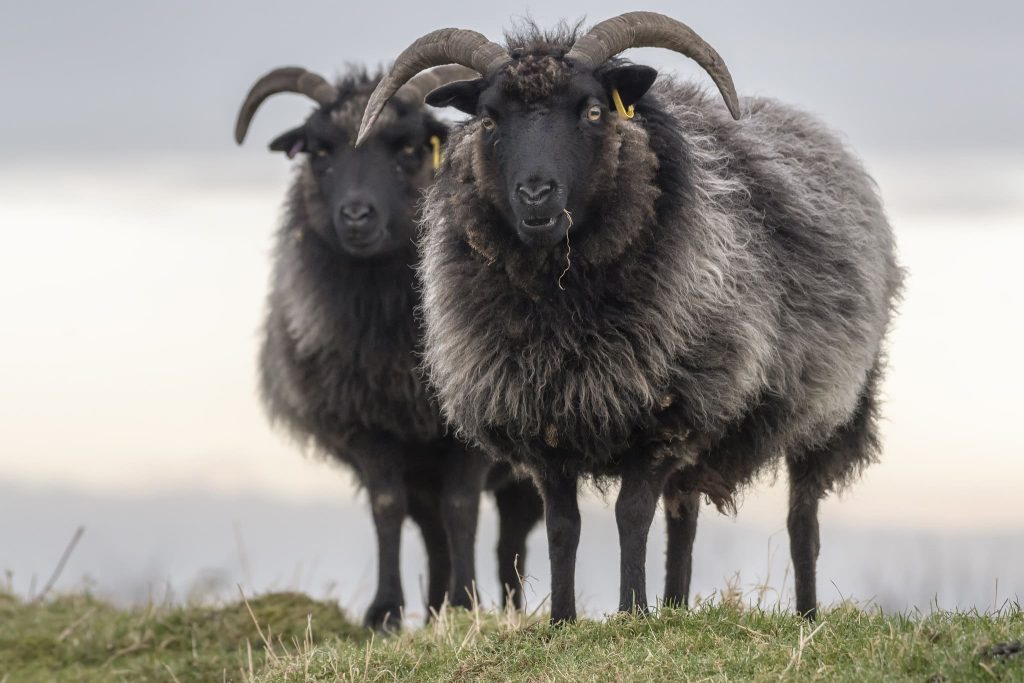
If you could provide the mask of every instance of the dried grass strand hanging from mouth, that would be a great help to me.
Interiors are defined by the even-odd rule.
[[[567,247],[566,256],[566,266],[560,275],[557,283],[560,290],[565,291],[565,287],[561,284],[564,277],[569,271],[571,267],[571,248],[569,236],[570,231],[573,226],[573,220],[571,214],[567,209],[563,209],[564,212],[568,219],[569,224],[566,231],[566,243]]]

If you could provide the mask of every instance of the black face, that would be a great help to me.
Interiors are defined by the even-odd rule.
[[[352,147],[352,141],[344,128],[332,122],[330,112],[323,110],[314,113],[304,125],[282,135],[270,144],[272,150],[286,152],[290,158],[300,153],[306,155],[330,219],[321,237],[335,248],[353,257],[368,258],[387,255],[409,247],[415,235],[415,206],[421,191],[432,176],[432,135],[444,142],[446,127],[418,108],[397,102],[392,105],[397,119],[379,131],[358,149]]]
[[[549,246],[564,240],[570,224],[583,225],[593,196],[588,190],[592,174],[617,112],[612,103],[612,91],[617,89],[626,107],[638,100],[654,82],[657,72],[647,66],[623,65],[596,72],[574,70],[561,86],[542,97],[525,97],[508,84],[509,74],[501,73],[479,80],[455,83],[435,90],[425,100],[433,106],[453,106],[477,117],[483,130],[485,155],[498,185],[499,208],[522,242],[528,245]]]

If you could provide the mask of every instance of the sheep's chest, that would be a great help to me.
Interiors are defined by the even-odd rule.
[[[292,410],[322,442],[329,443],[353,429],[380,431],[403,440],[426,441],[438,438],[443,430],[438,410],[417,370],[417,329],[413,312],[416,301],[411,285],[398,281],[387,287],[359,287],[350,282],[331,283],[330,287],[322,286],[302,297],[289,290],[271,301],[277,312],[271,314],[271,322],[281,320],[283,344],[268,346],[269,351],[279,356],[289,379],[286,396],[291,396]]]
[[[658,331],[636,319],[615,300],[579,302],[573,300],[551,301],[522,296],[505,300],[474,315],[456,366],[433,366],[442,380],[439,385],[441,401],[454,422],[474,437],[516,459],[561,458],[574,461],[578,467],[596,471],[617,461],[627,450],[640,446],[655,448],[684,441],[688,433],[685,417],[666,388],[669,382],[666,345],[658,340]]]

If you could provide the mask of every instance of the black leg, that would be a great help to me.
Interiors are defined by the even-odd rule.
[[[687,607],[691,584],[693,546],[696,533],[699,509],[700,497],[698,492],[691,490],[684,475],[678,474],[668,480],[663,491],[667,531],[667,543],[665,588],[663,600],[665,605],[671,607]]]
[[[368,491],[377,538],[378,554],[378,582],[376,594],[364,618],[365,625],[380,630],[400,630],[401,611],[404,605],[404,598],[401,584],[400,561],[401,529],[407,510],[406,490],[403,479],[404,468],[401,455],[389,449],[383,448],[361,458],[359,463],[363,482]]]
[[[503,590],[503,607],[508,607],[510,603],[517,611],[523,607],[522,583],[521,578],[525,572],[526,542],[530,532],[543,516],[544,509],[543,501],[532,482],[525,480],[512,480],[496,489],[494,494],[499,516],[499,536],[497,549],[499,580]]]
[[[580,534],[580,516],[577,497],[577,478],[557,472],[546,472],[542,482],[542,494],[544,499],[551,571],[551,620],[553,624],[576,621],[575,590],[575,563]]]
[[[448,600],[452,606],[470,608],[476,600],[475,561],[475,545],[480,499],[488,472],[493,462],[479,450],[468,449],[460,445],[454,447],[446,457],[444,481],[441,503],[441,511],[444,528],[448,539],[449,556],[452,569]]]
[[[620,491],[615,506],[620,548],[620,590],[619,611],[647,613],[648,609],[646,590],[646,553],[648,536],[665,476],[656,471],[646,458],[631,453],[622,474]]]
[[[794,574],[797,611],[809,620],[816,619],[816,563],[820,548],[818,513],[819,500],[823,493],[809,469],[814,464],[807,461],[814,456],[810,453],[805,459],[798,461],[788,460],[790,482],[788,519],[787,523]]]
[[[856,410],[849,421],[833,434],[826,444],[796,457],[787,457],[789,480],[789,509],[787,523],[794,574],[797,611],[810,620],[816,619],[817,610],[816,579],[816,564],[820,549],[820,539],[818,515],[819,501],[841,481],[848,480],[851,475],[878,455],[879,447],[876,422],[878,406],[875,392],[882,367],[879,361],[869,374]]]
[[[436,492],[410,493],[410,514],[420,528],[426,550],[428,563],[427,622],[431,619],[433,614],[441,609],[449,589],[451,570],[448,544],[442,521],[439,500]]]

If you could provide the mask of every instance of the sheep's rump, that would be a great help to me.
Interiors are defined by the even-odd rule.
[[[874,406],[874,376],[880,372],[883,339],[901,280],[890,229],[871,179],[836,137],[807,115],[768,99],[746,99],[742,121],[732,122],[719,102],[693,87],[662,80],[638,106],[639,116],[631,123],[619,121],[598,174],[601,217],[571,232],[573,261],[560,290],[556,282],[566,263],[564,250],[539,259],[511,239],[488,201],[476,123],[453,132],[445,168],[426,198],[420,265],[426,335],[425,362],[446,418],[465,435],[500,456],[527,465],[557,465],[584,475],[612,471],[633,448],[666,447],[681,458],[687,434],[701,436],[700,463],[733,490],[784,453],[797,454],[822,447],[866,405]]]

